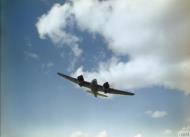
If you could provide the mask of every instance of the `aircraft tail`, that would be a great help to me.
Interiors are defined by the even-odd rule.
[[[109,97],[107,95],[96,92],[98,93],[96,94],[97,96],[94,96],[97,97],[98,96],[103,97]],[[93,92],[89,90],[84,90],[87,92],[93,95],[95,94]]]
[[[109,97],[107,95],[99,93],[96,94],[99,96],[104,97]]]

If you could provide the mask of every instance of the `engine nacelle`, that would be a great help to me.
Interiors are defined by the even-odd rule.
[[[109,88],[110,87],[108,82],[105,82],[103,85],[104,94],[105,92],[106,94]]]
[[[78,82],[79,86],[83,86],[82,85],[84,81],[83,75],[81,75],[77,77]]]

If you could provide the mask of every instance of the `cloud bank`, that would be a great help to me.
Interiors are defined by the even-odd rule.
[[[107,48],[113,51],[113,58],[109,60],[99,63],[94,71],[86,71],[82,66],[77,69],[74,75],[84,74],[87,79],[90,79],[96,77],[100,82],[107,81],[111,82],[115,87],[130,88],[138,88],[154,86],[164,86],[168,88],[181,90],[190,95],[190,72],[190,38],[190,0],[185,0],[181,1],[175,0],[155,0],[151,1],[145,0],[128,1],[124,0],[110,0],[106,1],[90,0],[71,0],[62,5],[56,3],[48,13],[41,16],[36,25],[41,39],[42,38],[49,38],[56,43],[59,42],[65,43],[70,46],[77,56],[81,54],[82,50],[79,44],[79,37],[66,29],[75,25],[81,31],[87,31],[91,33],[97,33],[103,36],[107,43]],[[119,60],[118,56],[130,57],[128,61]]]
[[[108,133],[106,131],[102,131],[100,132],[96,135],[90,135],[87,133],[80,131],[76,131],[78,132],[74,132],[69,136],[72,137],[108,137]],[[142,137],[142,135],[140,134],[138,134],[133,137]]]
[[[142,135],[140,134],[138,134],[133,137],[142,137]]]
[[[87,133],[79,131],[73,133],[69,136],[72,137],[108,137],[108,135],[106,131],[102,131],[96,135],[95,136],[87,134]]]

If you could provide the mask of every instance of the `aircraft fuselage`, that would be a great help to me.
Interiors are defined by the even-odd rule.
[[[58,72],[57,74],[63,77],[68,80],[69,80],[74,83],[77,84],[81,87],[85,87],[91,90],[85,90],[88,92],[94,94],[95,97],[99,96],[103,97],[107,97],[109,96],[105,95],[107,93],[113,94],[128,95],[135,95],[134,93],[120,90],[112,88],[109,87],[109,83],[107,82],[105,82],[102,86],[98,84],[96,79],[94,79],[90,82],[86,81],[85,82],[83,76],[81,75],[76,78],[74,78],[70,76],[68,76],[64,74]],[[105,94],[102,94],[98,92],[104,92]]]
[[[97,86],[97,80],[95,79],[93,79],[90,86],[91,88],[92,93],[93,92],[95,97],[97,97],[97,91],[98,93]]]

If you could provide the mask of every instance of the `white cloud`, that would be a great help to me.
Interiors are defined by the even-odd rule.
[[[66,67],[68,67],[67,70],[69,73],[73,71],[77,62],[77,58],[72,58],[69,65]]]
[[[69,26],[70,23],[72,23],[73,17],[71,12],[70,11],[70,4],[67,4],[67,3],[62,6],[59,4],[55,4],[47,14],[44,14],[39,18],[37,23],[36,24],[37,29],[40,37],[42,39],[50,38],[54,43],[62,46],[64,44],[70,46],[75,55],[76,56],[80,56],[82,52],[82,49],[80,49],[78,44],[80,40],[77,36],[74,35],[67,31],[66,30]]]
[[[138,134],[133,137],[142,137],[142,135],[140,134]]]
[[[54,63],[53,62],[50,62],[42,64],[42,68],[46,68],[44,69],[49,68],[50,68],[54,66]]]
[[[101,84],[106,81],[109,81],[113,87],[128,88],[134,88],[143,87],[143,85],[150,85],[150,83],[151,83],[156,85],[157,81],[158,83],[160,79],[154,79],[154,76],[150,75],[155,73],[155,70],[158,70],[158,66],[159,67],[153,60],[149,59],[140,59],[134,60],[130,62],[126,63],[121,61],[117,58],[114,57],[112,58],[106,62],[100,62],[98,66],[97,71],[93,72],[84,71],[83,68],[83,67],[78,68],[76,72],[73,74],[76,76],[80,74],[83,74],[85,78],[85,79],[90,80],[96,77]],[[152,68],[152,69],[148,71],[147,68],[147,67]],[[159,75],[158,71],[156,74]],[[139,68],[140,66],[140,70]]]
[[[88,134],[84,133],[80,131],[78,131],[73,133],[72,133],[70,137],[88,137]]]
[[[49,62],[48,64],[47,62],[47,68],[53,67],[54,65],[54,63],[53,62]]]
[[[77,44],[73,46],[72,45],[72,50],[75,56],[80,56],[82,53],[83,52],[82,49],[81,50]]]
[[[26,56],[31,58],[34,59],[38,60],[39,58],[39,57],[36,53],[30,52],[25,51],[24,53]]]
[[[103,131],[99,133],[96,137],[108,137],[108,135],[106,131]]]
[[[74,2],[73,11],[79,24],[80,28],[93,32],[97,32],[101,34],[105,37],[108,43],[108,47],[116,54],[129,55],[130,59],[129,62],[119,61],[113,63],[108,67],[104,67],[100,62],[98,69],[93,72],[83,72],[90,77],[98,77],[99,79],[111,81],[115,86],[119,87],[121,86],[125,88],[137,88],[158,85],[158,86],[163,85],[167,87],[180,89],[190,94],[189,87],[190,76],[188,72],[190,69],[190,55],[189,53],[190,49],[189,44],[190,24],[189,26],[190,20],[185,11],[188,7],[184,6],[190,3],[186,1],[180,4],[184,7],[179,9],[176,5],[177,1],[152,1],[148,7],[147,0],[131,2],[122,0],[116,1],[103,1],[105,2],[91,1],[87,2],[84,0],[79,0]],[[94,20],[100,20],[98,22]],[[107,65],[107,62],[103,63]]]
[[[67,27],[76,24],[79,30],[85,30],[94,33],[98,33],[102,35],[108,43],[107,47],[112,50],[114,54],[125,56],[129,56],[129,61],[124,61],[117,59],[99,63],[97,68],[94,72],[85,71],[80,66],[75,74],[78,72],[84,73],[85,77],[89,78],[96,77],[101,81],[110,81],[115,87],[132,88],[138,88],[154,86],[164,86],[173,89],[178,89],[190,94],[190,73],[189,75],[190,67],[190,41],[189,37],[190,33],[190,15],[189,17],[190,9],[190,1],[188,0],[181,1],[175,0],[155,0],[151,1],[145,0],[128,1],[124,0],[111,0],[107,1],[89,0],[71,0],[63,5],[55,4],[49,12],[49,13],[42,16],[37,23],[37,27],[41,38],[49,37],[56,42],[63,42],[72,45],[78,45],[79,41],[79,38],[66,30]]]
[[[144,113],[153,118],[162,118],[168,115],[169,114],[165,111],[157,111],[159,110],[153,111],[149,110]]]
[[[79,131],[73,133],[69,136],[72,137],[108,137],[108,135],[106,131],[103,131],[94,136],[95,135],[90,135],[87,133]]]

